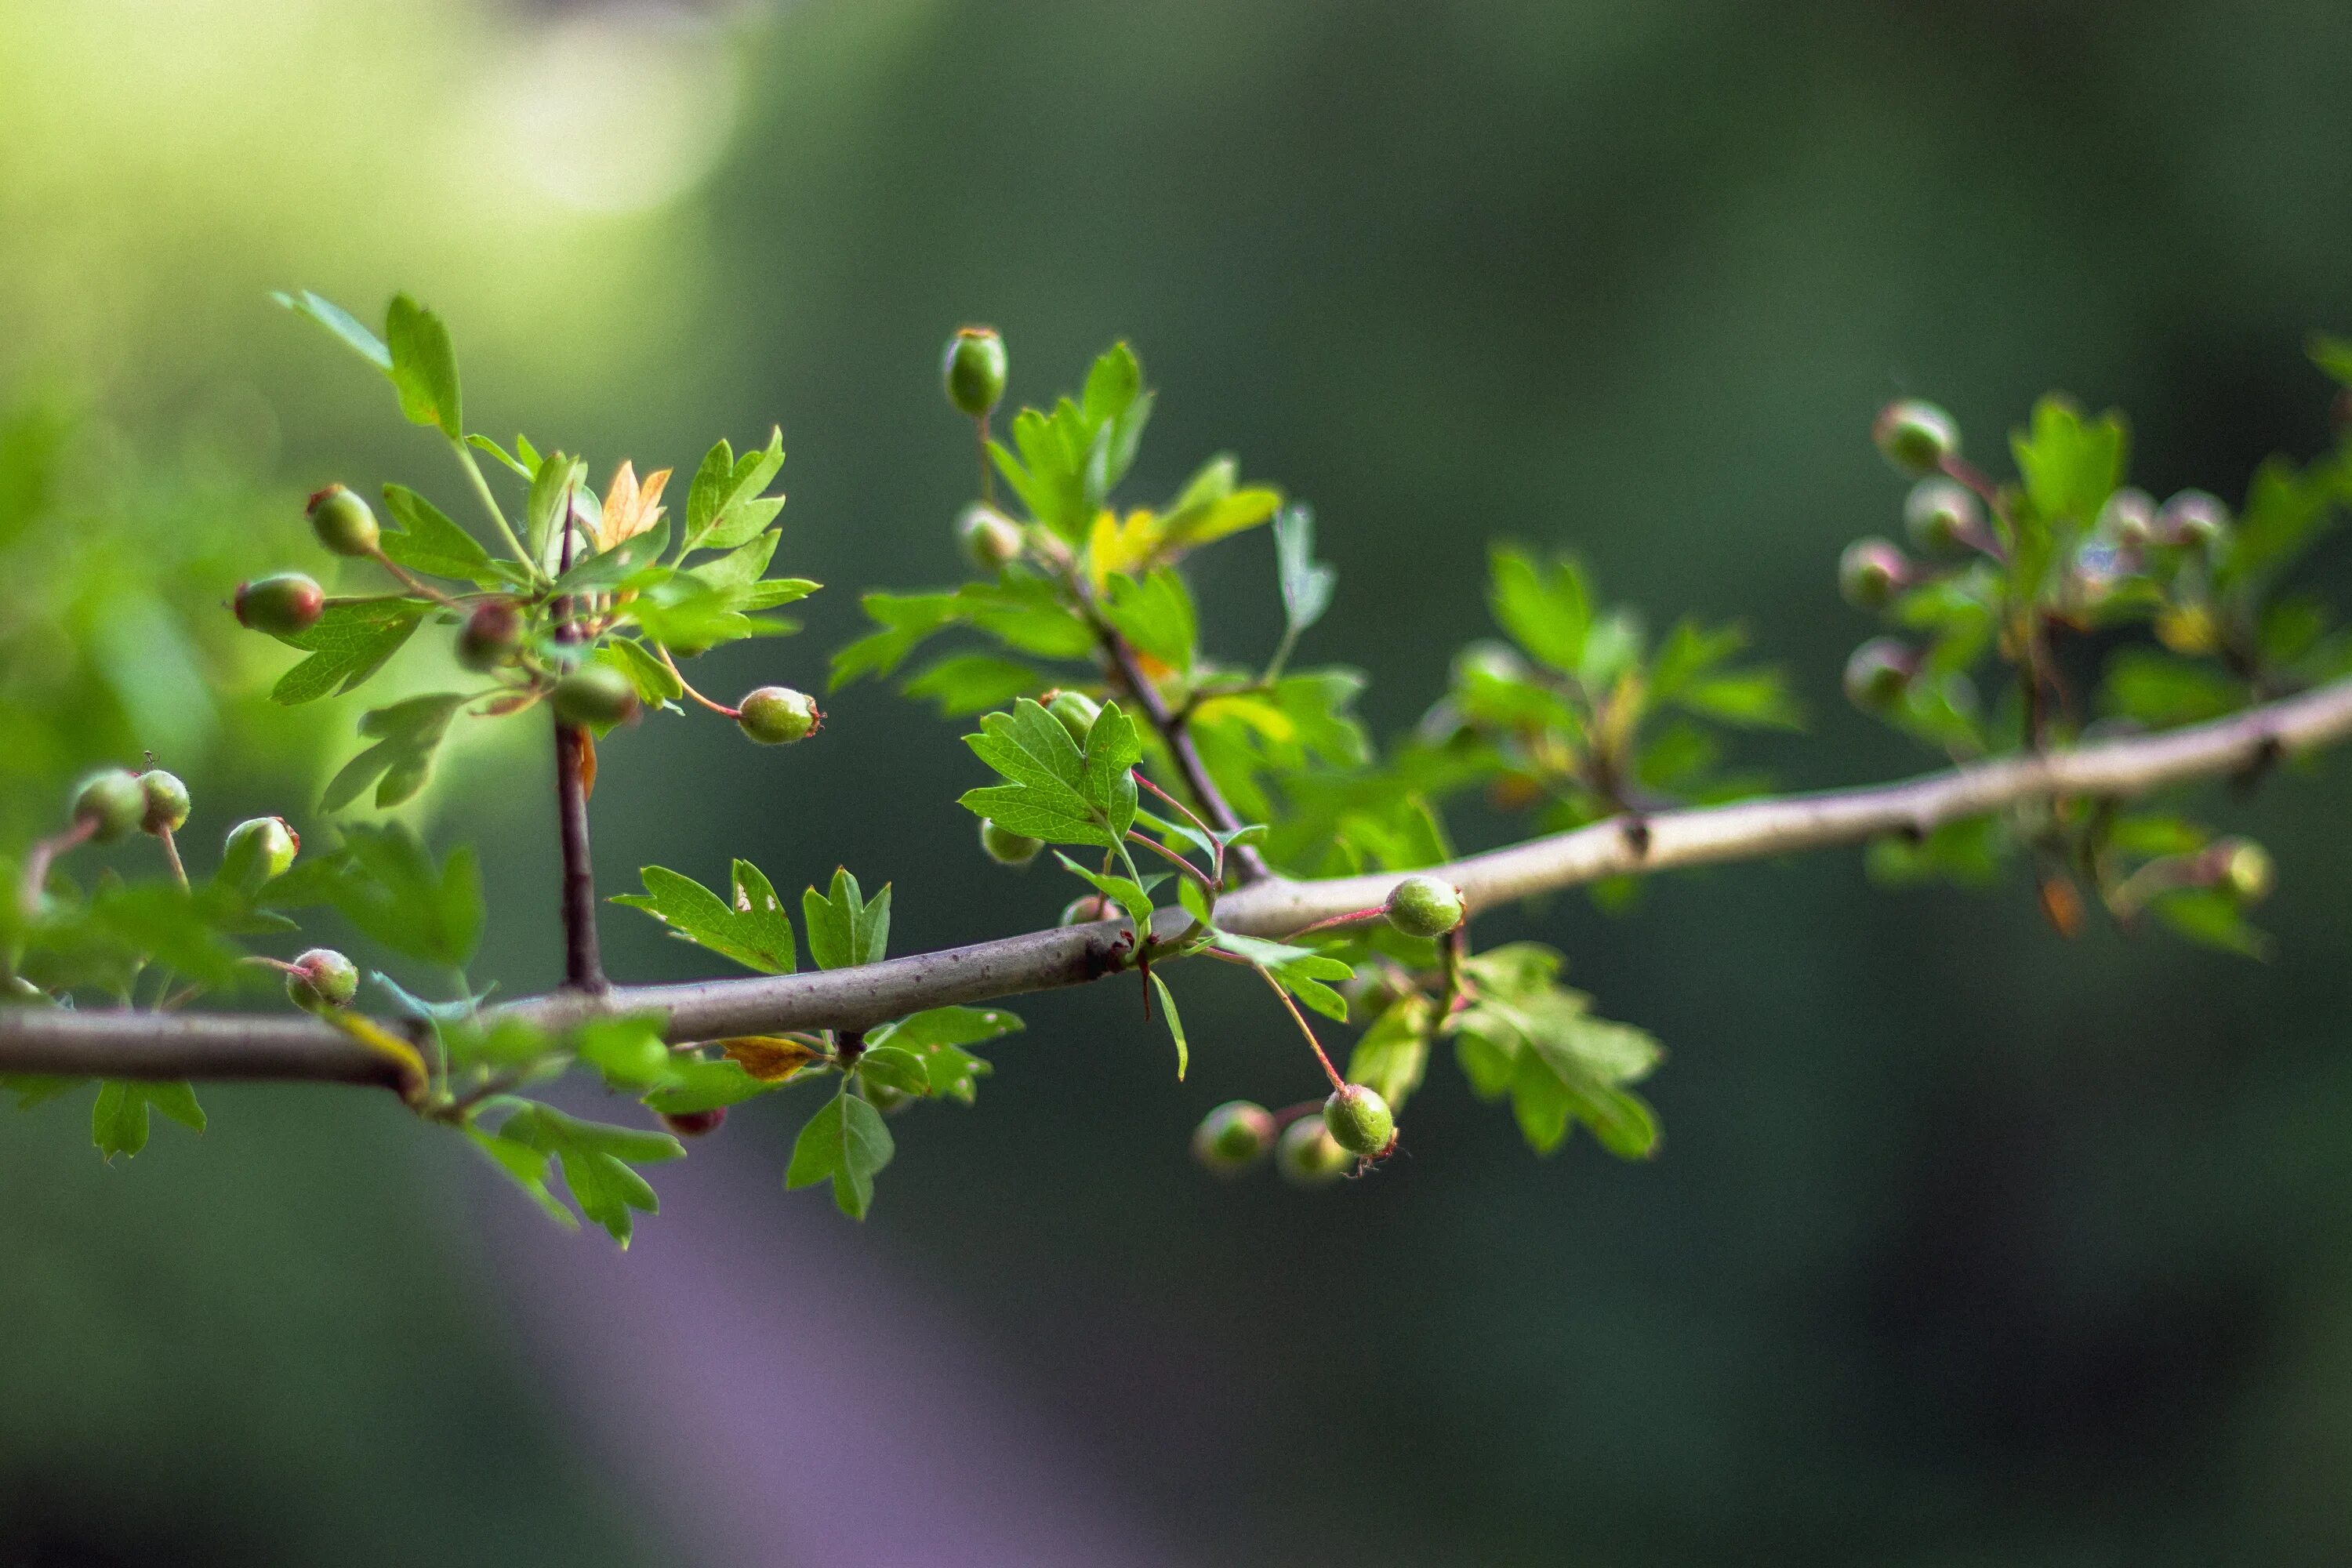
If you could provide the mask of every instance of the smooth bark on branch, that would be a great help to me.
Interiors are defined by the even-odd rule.
[[[1946,770],[1892,784],[1612,818],[1428,869],[1460,886],[1473,912],[1606,877],[1776,856],[1932,828],[2032,799],[2067,796],[2124,798],[2198,778],[2234,773],[2352,737],[2352,678],[2210,722]],[[982,1002],[1091,981],[1119,969],[1132,940],[1120,921],[1045,931],[842,970],[615,989],[599,996],[566,991],[509,1005],[506,1010],[553,1026],[601,1011],[657,1009],[667,1014],[667,1035],[679,1041],[790,1029],[865,1028],[926,1007]],[[284,1079],[397,1087],[384,1058],[319,1020],[281,1016],[197,1015],[0,1007],[0,1072],[152,1079]],[[1307,880],[1270,878],[1225,895],[1218,904],[1218,924],[1242,934],[1276,938],[1315,921],[1378,905],[1402,873]],[[1155,924],[1180,930],[1187,916],[1163,910]]]

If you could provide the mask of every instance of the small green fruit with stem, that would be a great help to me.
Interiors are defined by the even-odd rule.
[[[1364,1085],[1350,1084],[1334,1092],[1325,1102],[1321,1118],[1335,1142],[1349,1152],[1366,1158],[1377,1158],[1387,1152],[1396,1139],[1394,1116],[1383,1097]]]
[[[523,640],[523,622],[519,607],[511,599],[491,598],[474,607],[457,635],[455,650],[461,666],[478,672],[488,672],[512,661]]]
[[[366,557],[374,554],[380,547],[380,526],[364,500],[341,484],[331,484],[312,494],[308,502],[307,514],[320,543],[331,553],[347,557]]]
[[[1917,658],[1909,647],[1894,638],[1873,638],[1859,646],[1849,658],[1843,677],[1843,690],[1851,702],[1863,710],[1884,713],[1900,704],[1916,670]]]
[[[244,583],[236,591],[233,608],[239,622],[249,629],[274,636],[291,636],[308,629],[318,621],[325,607],[325,595],[315,580],[301,573],[282,573]]]
[[[1865,609],[1884,608],[1898,591],[1911,581],[1910,563],[1892,542],[1880,538],[1864,538],[1850,544],[1841,557],[1838,575],[1841,593],[1850,605]]]
[[[1065,927],[1091,923],[1118,917],[1120,911],[1116,903],[1106,896],[1097,893],[1084,895],[1073,900],[1061,911],[1056,924]]]
[[[962,513],[956,525],[957,542],[967,559],[977,571],[995,573],[1020,557],[1025,545],[1021,528],[1011,517],[983,503],[974,503]]]
[[[78,785],[71,798],[70,814],[72,821],[86,827],[89,841],[99,844],[111,843],[140,828],[146,810],[146,796],[137,778],[125,769],[110,768],[92,773]]]
[[[1302,1116],[1284,1130],[1276,1146],[1276,1167],[1286,1181],[1301,1187],[1323,1186],[1338,1180],[1355,1165],[1357,1158],[1337,1142],[1320,1117]]]
[[[556,682],[551,698],[557,716],[565,724],[595,728],[618,724],[637,717],[641,703],[633,683],[620,671],[604,664],[590,663],[575,668]]]
[[[350,1005],[356,995],[360,978],[357,967],[350,958],[334,949],[315,948],[299,954],[286,977],[286,991],[290,1001],[306,1011],[321,1014]]]
[[[1981,502],[1966,487],[1951,479],[1939,477],[1921,479],[1906,495],[1904,510],[1905,529],[1916,547],[1928,552],[1948,552],[1981,535],[1983,525]]]
[[[1215,1107],[1203,1119],[1193,1134],[1191,1146],[1193,1156],[1205,1169],[1221,1175],[1236,1175],[1249,1169],[1265,1156],[1275,1144],[1277,1131],[1273,1117],[1265,1108],[1248,1100],[1235,1100]]]
[[[283,875],[292,865],[299,851],[299,837],[281,817],[270,816],[248,819],[234,826],[226,836],[218,879],[250,895],[273,878]]]
[[[985,418],[1002,399],[1007,378],[1007,355],[1002,338],[994,329],[982,326],[960,327],[947,346],[942,366],[943,384],[950,401],[957,409],[973,419]]]
[[[186,786],[176,775],[160,769],[151,769],[136,776],[145,804],[139,826],[143,832],[155,836],[176,831],[188,820],[192,803]]]
[[[683,1138],[697,1138],[706,1136],[717,1131],[727,1118],[727,1107],[718,1106],[699,1110],[661,1113],[658,1118],[663,1127],[673,1135]]]
[[[754,689],[740,700],[737,721],[743,732],[755,742],[765,745],[794,743],[805,738],[819,729],[823,716],[810,695],[785,686],[767,686]]]
[[[2275,883],[2275,867],[2271,854],[2259,843],[2249,838],[2231,837],[2220,840],[2208,851],[2219,866],[2219,882],[2238,902],[2248,904],[2256,903],[2266,898]]]
[[[1873,438],[1884,457],[1899,472],[1911,479],[1923,479],[1938,471],[1947,460],[1958,455],[1960,444],[1958,428],[1949,414],[1937,405],[1922,400],[1904,399],[1887,404],[1873,424]]]
[[[1392,888],[1381,910],[1391,926],[1410,936],[1436,939],[1460,927],[1466,912],[1461,890],[1433,877],[1417,875],[1404,878]]]
[[[1095,721],[1101,711],[1101,706],[1095,699],[1082,692],[1066,689],[1055,692],[1045,704],[1048,712],[1060,721],[1075,742],[1083,749]]]
[[[986,853],[998,863],[1012,867],[1024,867],[1034,860],[1044,847],[1042,841],[1003,828],[989,819],[982,819],[980,831],[981,843]]]

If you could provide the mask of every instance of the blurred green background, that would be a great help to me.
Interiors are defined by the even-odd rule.
[[[370,314],[406,287],[451,320],[475,424],[653,469],[782,426],[791,502],[779,568],[824,580],[805,637],[715,654],[710,685],[817,684],[864,588],[946,582],[971,448],[935,388],[936,350],[959,321],[1004,329],[1017,400],[1044,401],[1125,335],[1162,392],[1135,489],[1156,497],[1219,448],[1316,504],[1341,595],[1305,655],[1361,664],[1378,732],[1411,724],[1483,616],[1484,540],[1570,548],[1652,615],[1741,616],[1808,699],[1813,732],[1748,751],[1792,785],[1864,781],[1926,763],[1838,700],[1838,662],[1867,628],[1833,594],[1836,548],[1894,523],[1901,493],[1864,434],[1891,393],[1941,398],[1985,455],[2046,387],[2131,412],[2139,483],[2237,493],[2261,457],[2323,444],[2327,395],[2300,342],[2352,316],[2352,13],[2327,4],[982,4],[859,0],[692,9],[468,0],[55,0],[0,9],[0,822],[22,835],[87,758],[151,744],[196,787],[199,827],[314,798],[359,704],[287,716],[257,701],[285,655],[226,634],[228,587],[304,547],[298,497],[330,479],[463,497],[433,439],[399,425],[382,384],[262,296],[307,285]],[[2028,892],[1873,891],[1853,853],[1666,879],[1621,919],[1570,898],[1481,925],[1556,942],[1602,1009],[1663,1037],[1664,1158],[1622,1167],[1581,1140],[1541,1163],[1445,1068],[1413,1109],[1410,1158],[1326,1194],[1196,1179],[1183,1140],[1209,1104],[1312,1091],[1286,1021],[1222,973],[1185,977],[1195,1065],[1182,1087],[1127,988],[1034,999],[976,1110],[918,1110],[863,1230],[777,1184],[798,1105],[749,1110],[679,1169],[633,1254],[558,1234],[391,1104],[314,1089],[213,1091],[213,1130],[101,1169],[73,1104],[0,1122],[0,1563],[2331,1563],[2352,1558],[2352,927],[2338,761],[2212,807],[2280,853],[2272,963],[2042,926]],[[606,889],[653,860],[710,878],[740,853],[794,888],[841,863],[895,888],[901,952],[1040,924],[1069,889],[987,865],[951,795],[973,780],[955,729],[871,684],[838,694],[818,743],[756,754],[722,723],[671,720],[615,738],[595,802]],[[497,918],[481,972],[525,991],[554,978],[552,815],[532,744],[464,752],[429,806],[432,831],[485,844]],[[1248,659],[1273,644],[1272,552],[1258,535],[1202,563],[1209,645]],[[633,917],[606,922],[616,973],[683,977],[694,958]],[[2310,574],[2344,601],[2352,553],[2328,545]]]

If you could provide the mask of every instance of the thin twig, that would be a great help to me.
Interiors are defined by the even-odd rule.
[[[741,715],[740,709],[728,706],[709,699],[699,692],[683,677],[667,647],[656,642],[654,647],[661,661],[678,682],[684,693],[695,701],[711,711],[730,719],[740,719]]]
[[[1336,1069],[1304,1016],[1288,992],[1264,965],[1251,965],[1276,995],[1306,1037],[1335,1091],[1342,1090],[1347,1087],[1346,1080]]]

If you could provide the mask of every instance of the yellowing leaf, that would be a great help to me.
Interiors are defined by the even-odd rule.
[[[603,502],[602,517],[596,530],[596,548],[607,551],[619,542],[648,531],[661,517],[665,509],[658,503],[672,471],[665,468],[648,475],[641,486],[631,462],[625,459],[616,469]]]
[[[1211,723],[1223,715],[1241,720],[1273,743],[1286,743],[1297,739],[1297,727],[1294,720],[1276,705],[1253,696],[1229,695],[1204,699],[1194,710],[1199,718]]]
[[[1137,574],[1149,563],[1163,541],[1163,522],[1148,509],[1136,509],[1122,523],[1108,507],[1096,517],[1088,542],[1088,566],[1096,589],[1102,590],[1113,574]]]
[[[719,1042],[726,1056],[742,1067],[751,1077],[771,1084],[790,1079],[818,1054],[810,1047],[787,1037],[757,1036],[731,1038]]]
[[[1189,550],[1268,521],[1278,509],[1281,499],[1279,493],[1270,489],[1250,488],[1238,490],[1189,514],[1181,526],[1171,531],[1167,542],[1176,550]]]

